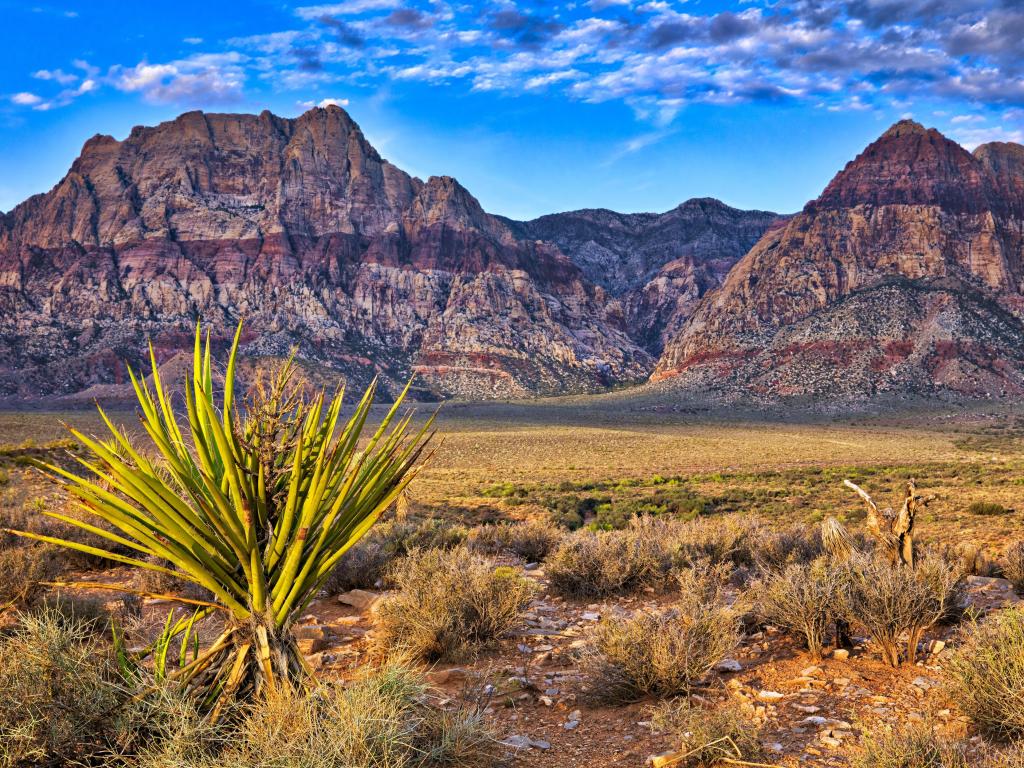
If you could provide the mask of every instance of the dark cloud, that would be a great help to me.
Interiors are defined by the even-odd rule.
[[[397,27],[402,27],[414,29],[425,29],[431,27],[433,23],[431,17],[424,13],[416,9],[403,7],[392,11],[383,21],[384,24]]]
[[[504,38],[511,41],[524,48],[538,48],[566,28],[563,24],[552,19],[545,19],[539,16],[524,14],[517,10],[502,10],[490,15],[487,24],[489,28]]]
[[[658,23],[652,28],[648,37],[648,42],[651,48],[660,49],[701,39],[705,33],[705,25],[698,20],[674,20]]]
[[[311,72],[319,71],[323,70],[323,64],[320,59],[319,52],[315,47],[292,47],[291,53],[297,61],[299,69],[304,71]]]
[[[338,42],[343,45],[352,48],[362,48],[365,44],[365,38],[361,32],[343,20],[327,15],[318,18],[319,22],[333,29]]]
[[[712,17],[708,30],[710,38],[713,42],[719,43],[733,40],[755,32],[759,28],[757,19],[745,16],[741,16],[731,12],[724,12]]]

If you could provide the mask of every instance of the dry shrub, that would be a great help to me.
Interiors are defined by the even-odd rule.
[[[124,684],[112,655],[87,624],[45,612],[21,615],[19,626],[12,634],[0,640],[0,760],[0,766],[78,764],[82,756],[98,754],[114,745],[120,725],[115,718],[126,697]]]
[[[1002,750],[990,749],[985,756],[982,766],[984,768],[1024,768],[1024,743],[1021,743]]]
[[[579,531],[566,538],[547,560],[545,569],[552,589],[566,596],[588,598],[627,593],[647,587],[661,588],[667,584],[674,567],[675,558],[671,539],[666,534],[672,529],[669,524],[650,519],[636,518],[625,530],[603,532]]]
[[[792,564],[808,564],[824,554],[821,527],[793,524],[779,529],[763,528],[756,535],[757,545],[752,558],[761,572],[779,571]]]
[[[342,557],[324,585],[325,592],[330,596],[358,588],[364,589],[382,586],[390,567],[397,558],[406,556],[414,550],[433,549],[453,549],[466,539],[467,532],[464,528],[442,520],[406,518],[390,520],[379,523]]]
[[[498,745],[477,707],[465,707],[444,711],[425,703],[428,690],[420,674],[401,664],[390,664],[345,686],[322,685],[307,696],[281,692],[253,705],[235,725],[204,734],[201,721],[185,718],[176,732],[169,734],[138,756],[127,761],[127,768],[283,768],[290,765],[305,768],[337,768],[341,766],[364,766],[368,768],[426,768],[436,766],[455,768],[490,768],[500,763]]]
[[[41,582],[57,579],[62,567],[62,555],[56,548],[41,544],[30,544],[0,550],[0,611],[12,607],[24,609],[35,605],[50,589]]]
[[[939,558],[922,559],[915,568],[894,566],[880,559],[855,556],[846,569],[846,588],[843,603],[844,618],[866,629],[880,647],[883,660],[892,666],[901,664],[900,638],[906,632],[906,661],[914,664],[918,644],[924,632],[938,622],[961,610],[964,598],[963,576],[958,569]]]
[[[377,612],[377,637],[386,648],[402,650],[422,659],[433,660],[453,657],[470,648],[494,641],[520,625],[523,613],[535,590],[534,584],[510,568],[496,568],[494,562],[462,548],[448,551],[430,550],[414,553],[398,562],[390,577],[398,590],[380,602]]]
[[[1013,585],[1018,594],[1024,595],[1024,541],[1018,541],[1010,546],[1007,550],[1004,557],[1003,574]]]
[[[687,564],[706,560],[713,564],[728,564],[744,567],[756,565],[756,556],[765,529],[758,520],[744,516],[728,516],[717,518],[698,518],[692,521],[668,524],[659,533],[666,538],[666,542],[673,550],[678,561]]]
[[[950,739],[937,734],[931,725],[923,724],[903,730],[883,730],[879,728],[868,731],[861,743],[861,749],[854,761],[854,768],[969,768],[967,745],[963,741]]]
[[[648,695],[668,697],[687,693],[705,677],[715,664],[739,643],[739,626],[736,614],[721,601],[715,584],[704,582],[700,588],[689,594],[683,594],[677,608],[660,612],[640,612],[628,618],[608,617],[592,630],[579,652],[579,665],[585,676],[584,691],[593,700],[612,703],[633,701]]]
[[[951,693],[961,710],[975,722],[983,732],[998,738],[1014,739],[1024,737],[1024,609],[1012,608],[1000,612],[975,625],[970,626],[963,634],[963,643],[946,665]]]
[[[713,768],[727,762],[743,761],[752,764],[764,759],[764,751],[760,742],[758,727],[745,716],[738,702],[731,700],[715,708],[696,706],[685,700],[664,703],[652,709],[650,719],[653,730],[669,734],[679,758],[671,764],[679,768]]]
[[[521,558],[527,562],[540,562],[552,552],[564,536],[564,531],[553,523],[541,520],[530,520],[525,522],[507,523],[476,527],[469,532],[468,543],[471,549],[486,554],[496,554],[509,553]]]
[[[759,618],[788,632],[802,636],[813,660],[820,660],[830,627],[836,618],[836,606],[841,596],[844,582],[844,572],[822,558],[809,564],[794,563],[779,571],[770,571],[754,585],[750,599]]]

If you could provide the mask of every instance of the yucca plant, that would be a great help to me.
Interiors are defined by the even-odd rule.
[[[147,452],[98,409],[110,435],[105,442],[69,429],[93,457],[78,459],[85,471],[81,475],[51,463],[39,465],[62,485],[85,514],[84,520],[50,511],[45,514],[113,542],[109,549],[27,532],[11,532],[199,584],[212,595],[208,600],[173,598],[197,611],[172,625],[163,636],[190,632],[196,620],[219,612],[225,620],[223,632],[193,659],[169,674],[199,698],[212,719],[216,720],[226,702],[305,683],[310,673],[289,628],[312,600],[337,563],[402,492],[413,477],[431,436],[432,417],[418,430],[411,428],[412,412],[398,416],[408,385],[371,436],[360,446],[376,390],[376,381],[369,386],[349,419],[341,426],[343,391],[328,400],[322,392],[308,397],[294,381],[292,360],[251,386],[241,409],[234,403],[236,363],[241,329],[239,325],[227,363],[220,407],[215,400],[209,333],[204,343],[197,326],[191,380],[185,379],[185,413],[176,413],[150,347],[151,381],[130,370],[142,424],[156,451]],[[92,525],[91,517],[108,525]]]

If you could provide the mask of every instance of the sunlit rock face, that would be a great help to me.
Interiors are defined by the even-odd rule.
[[[362,385],[376,374],[392,389],[416,372],[422,394],[504,397],[550,392],[587,391],[645,379],[655,359],[627,333],[626,307],[551,244],[516,236],[507,223],[484,212],[475,198],[452,178],[415,179],[381,158],[343,109],[328,106],[289,120],[274,116],[189,113],[153,128],[136,127],[123,142],[101,135],[88,141],[66,177],[51,192],[33,197],[0,219],[0,395],[11,397],[102,391],[125,380],[123,361],[139,364],[151,339],[159,361],[175,359],[187,345],[197,319],[211,326],[214,338],[223,345],[243,317],[249,353],[280,357],[296,346],[305,368],[323,380],[351,379]]]
[[[665,349],[652,378],[685,389],[772,398],[862,396],[883,392],[928,394],[942,392],[981,397],[1022,393],[1024,383],[1024,146],[988,143],[971,153],[936,132],[906,120],[893,126],[835,177],[821,196],[783,226],[769,230],[729,274],[720,288],[708,294]]]

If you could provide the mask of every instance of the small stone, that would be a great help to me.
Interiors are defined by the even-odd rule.
[[[839,660],[848,660],[850,652],[846,649],[836,649],[832,651],[832,658]]]
[[[937,639],[932,641],[929,645],[928,650],[931,655],[937,655],[942,652],[945,647],[946,643],[942,640]]]
[[[539,700],[545,707],[552,707],[555,701],[550,697],[545,695],[539,696]]]
[[[524,569],[526,571],[533,571],[537,570],[541,565],[537,562],[533,562],[525,564]]]
[[[597,612],[592,612],[588,611],[581,614],[581,619],[584,621],[595,622],[600,620],[601,614]]]
[[[343,594],[338,597],[339,602],[350,606],[360,611],[365,611],[371,608],[381,595],[377,593],[359,589],[354,589]]]
[[[742,671],[742,666],[738,660],[726,658],[722,660],[716,664],[715,663],[714,669],[720,672],[731,673],[736,673]]]
[[[767,690],[761,690],[757,696],[758,700],[769,703],[774,703],[782,700],[785,696],[785,694],[779,692]]]
[[[811,666],[804,669],[800,672],[800,677],[806,677],[811,678],[822,674],[822,669],[818,666]]]
[[[578,720],[569,720],[563,724],[563,729],[567,731],[571,731],[576,729],[580,724]]]
[[[823,744],[831,748],[836,748],[842,746],[842,742],[838,739],[831,736],[821,736],[819,740]]]
[[[468,674],[465,669],[458,667],[444,669],[435,669],[427,674],[427,679],[432,683],[436,685],[443,685],[463,680],[465,680]]]

